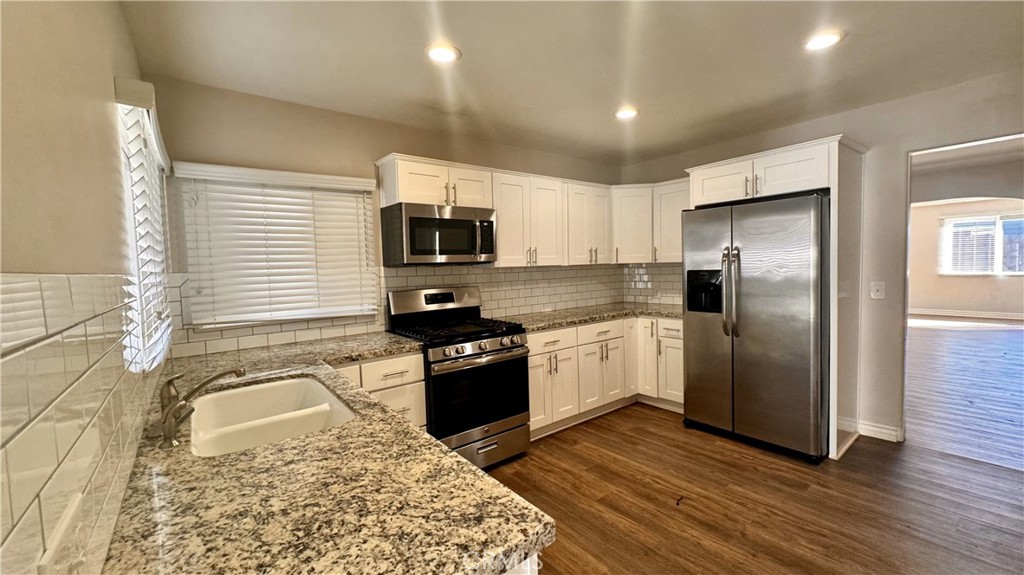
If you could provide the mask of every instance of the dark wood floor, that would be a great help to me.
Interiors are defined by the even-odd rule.
[[[825,461],[819,467],[684,427],[678,414],[639,404],[635,404],[533,443],[529,455],[491,470],[490,474],[554,518],[557,523],[557,541],[542,553],[543,575],[626,573],[678,574],[687,573],[864,573],[979,574],[1024,572],[1024,473],[917,447],[861,438],[840,462]]]
[[[950,329],[931,327],[915,327],[913,323],[908,329],[905,413],[906,439],[908,443],[1024,471],[1024,330],[1010,327],[1003,329],[987,327]]]

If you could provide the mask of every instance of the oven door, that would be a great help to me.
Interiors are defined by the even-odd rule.
[[[430,433],[451,448],[456,448],[476,440],[528,423],[529,417],[528,348],[505,350],[470,358],[437,363],[430,366],[427,384],[427,406],[429,411]]]
[[[425,263],[471,263],[495,261],[494,236],[494,210],[448,206],[438,206],[418,204],[403,204],[404,264]]]

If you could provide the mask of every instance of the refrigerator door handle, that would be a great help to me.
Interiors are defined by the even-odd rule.
[[[728,278],[730,270],[730,247],[723,247],[721,257],[721,270],[722,286],[721,295],[722,325],[723,332],[727,336],[731,336],[731,333],[728,314],[727,296],[729,289]]]
[[[737,278],[739,274],[740,260],[740,249],[737,247],[732,248],[731,267],[729,274],[731,301],[731,329],[733,337],[739,337],[738,328],[738,314],[737,301],[738,297],[737,290]]]

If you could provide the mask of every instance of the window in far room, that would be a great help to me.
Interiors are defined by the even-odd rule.
[[[940,272],[944,275],[999,275],[1024,273],[1024,215],[1020,214],[945,218],[942,223],[940,254]]]

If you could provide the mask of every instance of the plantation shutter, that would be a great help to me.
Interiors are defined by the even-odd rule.
[[[148,109],[119,103],[118,108],[122,140],[121,145],[126,206],[132,240],[129,245],[134,282],[131,288],[135,301],[130,313],[137,329],[129,341],[129,349],[143,352],[136,356],[143,369],[148,370],[161,361],[170,344],[171,322],[167,297],[166,262],[164,228],[164,162],[157,150],[157,137]]]
[[[185,196],[187,250],[191,291],[191,325],[204,326],[373,314],[377,312],[378,280],[374,252],[372,192],[368,191],[337,190],[200,179],[184,179],[182,188]]]

